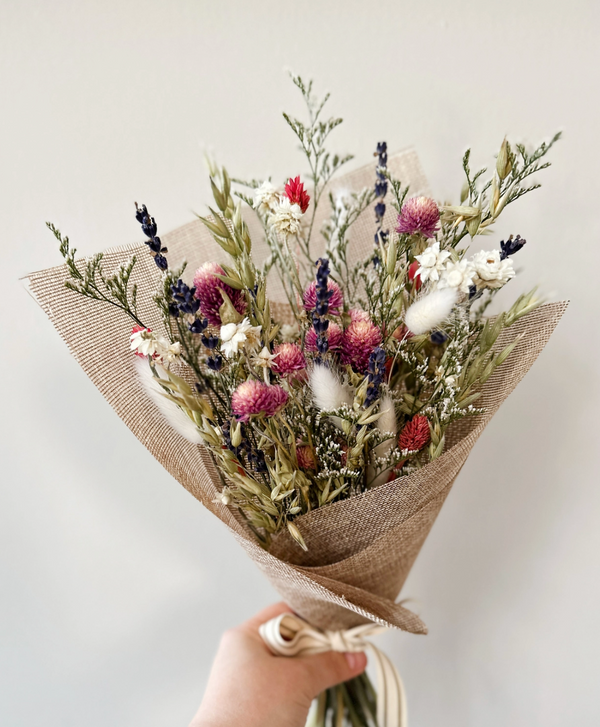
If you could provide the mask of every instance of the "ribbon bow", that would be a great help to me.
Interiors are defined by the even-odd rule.
[[[311,626],[296,615],[285,613],[259,626],[259,632],[263,640],[274,654],[284,656],[309,655],[328,651],[347,652],[359,652],[369,648],[374,658],[378,686],[377,711],[377,719],[378,727],[407,727],[407,711],[403,683],[395,667],[386,655],[367,639],[386,630],[383,626],[371,623],[340,631],[321,630]]]

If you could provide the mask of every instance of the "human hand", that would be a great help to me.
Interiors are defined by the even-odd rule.
[[[364,653],[346,653],[328,652],[309,656],[285,657],[273,655],[260,637],[258,629],[261,624],[291,610],[285,603],[278,603],[265,609],[246,622],[225,632],[216,655],[202,703],[189,727],[304,727],[312,700],[325,689],[358,676],[366,669],[367,659]]]

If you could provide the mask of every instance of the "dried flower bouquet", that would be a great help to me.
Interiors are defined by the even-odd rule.
[[[283,115],[300,143],[310,170],[307,185],[296,175],[278,187],[267,181],[242,182],[211,162],[210,171],[215,208],[200,219],[214,242],[194,227],[194,239],[175,233],[161,240],[155,220],[144,205],[135,207],[148,252],[121,250],[79,261],[67,238],[51,224],[66,266],[30,276],[30,286],[86,369],[123,418],[175,476],[230,527],[294,609],[318,627],[339,628],[370,620],[416,632],[426,632],[419,618],[394,601],[447,494],[478,435],[542,349],[565,305],[542,305],[534,291],[519,297],[505,313],[486,319],[485,312],[497,293],[515,276],[513,257],[526,243],[519,235],[505,237],[498,249],[469,251],[474,238],[489,232],[507,206],[538,186],[529,177],[550,165],[544,158],[559,136],[531,151],[503,140],[492,172],[470,170],[468,151],[463,158],[465,182],[458,205],[440,204],[408,184],[415,171],[400,154],[396,174],[385,143],[377,143],[375,169],[359,171],[359,182],[372,173],[372,183],[345,192],[331,183],[332,177],[352,157],[333,155],[327,150],[328,136],[342,119],[321,119],[326,100],[313,98],[312,85],[292,77],[307,103],[308,123]],[[358,681],[341,701],[333,694],[320,702],[322,722],[341,709],[352,724],[369,724],[372,703],[366,682]],[[83,342],[75,327],[75,306],[102,327]],[[172,268],[169,261],[174,251],[201,262],[192,276],[184,263]],[[102,364],[91,355],[96,340],[115,349]],[[68,294],[70,315],[59,312]],[[141,386],[133,394],[134,367]],[[166,419],[170,435],[157,433]],[[107,257],[118,264],[108,273]],[[127,317],[135,323],[125,335]]]

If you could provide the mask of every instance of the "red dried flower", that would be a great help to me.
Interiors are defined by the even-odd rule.
[[[298,465],[300,469],[316,469],[316,464],[313,452],[309,446],[304,445],[302,446],[297,446],[296,451]]]
[[[288,182],[285,186],[284,193],[292,204],[298,204],[302,212],[305,213],[309,205],[310,197],[306,191],[302,182],[300,182],[300,175],[295,178],[290,178]]]
[[[422,287],[422,283],[420,275],[416,274],[417,271],[420,267],[420,263],[416,260],[409,266],[408,273],[409,280],[413,282],[414,286],[414,290],[417,291]]]
[[[430,432],[428,419],[424,416],[420,415],[415,415],[413,419],[406,424],[399,435],[399,448],[404,451],[420,451],[430,442]]]

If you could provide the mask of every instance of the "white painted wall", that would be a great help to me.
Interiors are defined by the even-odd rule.
[[[60,261],[44,220],[54,220],[84,254],[140,238],[131,210],[134,199],[148,203],[164,231],[184,223],[209,200],[201,146],[210,144],[235,175],[285,175],[304,169],[280,110],[300,111],[300,103],[282,68],[290,66],[333,92],[330,109],[347,119],[335,138],[340,151],[352,150],[363,164],[381,138],[394,150],[414,143],[437,197],[459,194],[461,154],[471,143],[475,162],[489,162],[505,134],[537,142],[560,127],[566,132],[540,190],[508,212],[497,236],[518,232],[530,241],[518,258],[524,270],[512,293],[539,283],[556,298],[572,298],[571,307],[544,353],[479,441],[418,560],[404,593],[416,598],[431,635],[424,638],[395,632],[382,639],[406,678],[412,727],[594,726],[598,724],[599,551],[598,393],[599,144],[600,6],[593,2],[440,2],[255,2],[2,0],[1,36],[0,193],[2,252],[2,498],[0,536],[0,724],[10,726],[186,725],[199,703],[219,633],[277,597],[222,527],[153,461],[97,393],[16,278]]]

